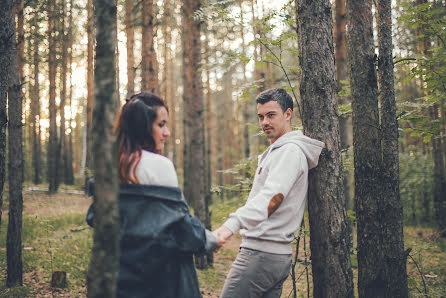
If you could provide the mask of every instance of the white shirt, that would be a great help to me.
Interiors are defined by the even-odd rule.
[[[173,164],[171,160],[166,157],[162,155],[147,151],[142,150],[141,159],[138,164],[135,172],[140,184],[148,184],[165,186],[178,187],[178,180],[176,172]]]

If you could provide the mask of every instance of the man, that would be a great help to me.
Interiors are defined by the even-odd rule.
[[[242,240],[238,256],[232,265],[220,297],[227,298],[280,297],[282,286],[289,273],[292,260],[291,256],[292,252],[291,245],[294,232],[298,229],[303,217],[308,185],[308,170],[317,166],[318,159],[324,143],[310,138],[297,131],[292,131],[291,122],[293,107],[292,99],[285,90],[277,88],[264,91],[256,97],[259,124],[270,141],[270,145],[263,154],[259,156],[258,166],[255,175],[253,185],[246,204],[230,215],[228,220],[219,228],[215,232],[219,239],[226,240],[241,229]]]

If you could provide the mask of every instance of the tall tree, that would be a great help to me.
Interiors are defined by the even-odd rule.
[[[116,83],[116,56],[115,58],[117,14],[116,0],[94,0],[95,9],[96,39],[95,88],[95,95],[93,117],[93,129],[92,144],[95,149],[92,153],[95,178],[95,190],[94,197],[95,209],[94,242],[87,280],[87,297],[116,297],[116,284],[119,260],[119,226],[117,194],[118,190],[117,179],[117,149],[113,129],[118,93]]]
[[[201,48],[200,31],[201,21],[193,18],[194,12],[201,8],[200,0],[185,0],[182,5],[183,25],[183,30],[182,34],[183,42],[183,79],[184,93],[183,97],[184,103],[184,128],[185,132],[184,147],[184,175],[185,179],[184,190],[186,199],[193,201],[193,205],[196,216],[200,219],[203,224],[210,223],[208,208],[205,198],[205,173],[204,158],[205,154],[204,125],[204,113],[203,92],[201,72],[199,69],[201,65]],[[208,259],[204,256],[196,256],[196,261],[198,268],[206,268]]]
[[[38,28],[39,9],[36,7],[34,11],[33,22],[34,27],[33,38],[33,60],[34,70],[33,68],[34,82],[32,95],[31,102],[31,113],[32,143],[32,156],[33,178],[33,182],[37,184],[41,183],[41,150],[40,117],[40,84],[39,80],[40,70],[40,60],[39,51],[40,37],[39,33]]]
[[[5,177],[6,159],[6,141],[7,117],[7,102],[8,94],[7,92],[9,84],[10,58],[10,51],[16,42],[13,38],[13,32],[12,21],[13,15],[12,10],[13,0],[1,0],[0,3],[0,225],[2,221],[2,214],[3,196]]]
[[[386,293],[387,297],[408,297],[408,288],[406,268],[406,255],[404,249],[403,222],[403,210],[400,198],[399,177],[398,123],[397,119],[394,84],[394,74],[392,32],[392,17],[391,0],[378,0],[377,3],[378,18],[377,22],[378,26],[378,35],[379,53],[378,66],[379,88],[379,98],[381,105],[382,169],[382,176],[384,187],[384,192],[382,196],[383,201],[381,206],[383,218],[381,221],[383,237],[382,249],[384,256],[384,262],[386,262],[384,269],[385,275]]]
[[[403,247],[402,222],[402,210],[399,200],[398,173],[398,156],[396,111],[393,90],[393,72],[392,49],[390,30],[390,2],[386,3],[379,1],[378,12],[380,18],[379,35],[380,58],[378,63],[380,67],[380,91],[382,122],[380,127],[376,70],[376,58],[374,49],[372,1],[348,1],[348,51],[352,97],[355,176],[355,189],[358,243],[358,290],[360,297],[408,297],[405,266],[406,262]]]
[[[344,190],[342,180],[342,166],[339,124],[337,113],[337,98],[335,74],[334,53],[331,4],[329,0],[296,0],[297,18],[299,42],[299,59],[302,72],[300,91],[302,102],[303,125],[306,135],[324,142],[326,146],[319,158],[318,167],[309,172],[308,206],[310,229],[310,245],[312,253],[312,265],[314,297],[354,297],[353,280],[350,258],[350,236],[346,219]]]
[[[158,81],[158,73],[157,58],[154,46],[154,23],[153,0],[142,0],[142,49],[141,74],[142,78],[141,85],[141,89],[147,91],[154,93],[158,93],[159,84]]]
[[[9,70],[8,103],[8,150],[9,199],[8,227],[7,236],[7,275],[6,286],[11,287],[18,284],[22,285],[23,270],[22,257],[22,213],[23,207],[22,188],[23,170],[22,137],[22,107],[21,84],[20,76],[18,66],[18,50],[15,40],[15,21],[9,8],[9,2],[4,6],[7,11],[6,19],[10,20],[12,29],[10,36],[12,40],[7,50],[9,54],[10,63]]]
[[[59,159],[58,164],[58,182],[65,182],[66,178],[68,153],[65,120],[65,111],[67,92],[67,79],[68,57],[68,36],[66,30],[66,0],[61,0],[61,5],[62,9],[59,16],[61,24],[62,46],[62,53],[60,79],[61,83],[60,96],[60,128],[58,150],[59,154],[58,155]]]
[[[126,47],[127,45],[127,99],[135,92],[134,79],[135,81],[135,73],[134,50],[134,38],[133,13],[133,0],[125,0],[125,28],[127,40]]]
[[[67,158],[66,163],[66,169],[65,182],[68,186],[74,184],[73,156],[73,130],[72,126],[73,116],[73,108],[72,104],[73,90],[72,74],[73,46],[73,10],[74,0],[70,0],[69,19],[68,31],[67,35],[68,47],[68,67],[67,71],[69,75],[69,103],[70,110],[69,129],[70,130],[68,138]]]
[[[91,161],[91,157],[92,151],[90,150],[91,146],[91,141],[90,134],[91,136],[92,118],[92,113],[94,98],[94,59],[94,43],[93,10],[93,0],[88,0],[87,3],[87,69],[87,95],[86,118],[86,136],[84,136],[86,142],[86,146],[84,146],[85,154],[84,152],[85,157],[84,161],[85,163],[85,167],[90,168],[92,167]],[[82,165],[81,168],[84,168]]]
[[[346,8],[346,0],[335,0],[335,23],[336,25],[334,29],[335,37],[335,60],[337,84],[338,94],[345,85],[344,82],[348,80],[346,32],[347,13]],[[341,147],[345,152],[345,156],[349,157],[349,149],[353,143],[351,143],[352,135],[351,118],[346,116],[339,117]],[[344,191],[346,199],[347,209],[353,209],[351,202],[350,190],[351,178],[349,170],[344,169],[343,177]],[[339,104],[347,104],[351,101],[347,95],[339,96]]]
[[[57,191],[57,129],[56,116],[57,112],[56,103],[56,34],[55,26],[56,12],[56,4],[55,0],[48,0],[48,28],[49,50],[48,62],[49,66],[49,124],[49,134],[47,154],[47,176],[49,184],[49,191],[52,192]]]

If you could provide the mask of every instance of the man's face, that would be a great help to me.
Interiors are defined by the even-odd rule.
[[[271,144],[275,142],[279,137],[288,132],[291,131],[291,127],[290,123],[292,111],[288,108],[284,113],[282,110],[278,102],[272,100],[262,104],[257,104],[258,117],[260,126],[263,130],[265,134],[269,139]]]

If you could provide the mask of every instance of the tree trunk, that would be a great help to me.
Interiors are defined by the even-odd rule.
[[[73,10],[74,0],[70,0],[69,24],[68,31],[68,47],[69,51],[68,52],[68,63],[69,83],[70,81],[69,88],[69,101],[70,111],[69,130],[67,154],[66,171],[66,178],[65,183],[69,185],[74,185],[73,155],[73,130],[72,126],[73,116],[73,111],[72,100],[73,94],[72,71],[72,63],[73,55],[72,51],[73,47],[73,37],[72,33],[73,29]]]
[[[61,0],[62,9],[60,17],[59,16],[62,28],[61,30],[62,38],[62,58],[60,78],[62,86],[60,92],[60,128],[58,149],[59,153],[58,172],[58,181],[59,183],[66,180],[67,149],[67,142],[65,122],[65,110],[67,90],[67,82],[68,44],[65,19],[66,15],[66,0]]]
[[[142,78],[141,89],[147,91],[154,93],[158,93],[159,84],[158,79],[157,60],[156,53],[154,47],[154,21],[153,4],[153,0],[142,0],[142,57],[141,66]]]
[[[247,95],[242,104],[242,113],[243,117],[242,117],[244,125],[243,126],[243,157],[247,159],[250,155],[249,129],[249,115],[248,108],[249,100],[247,99],[249,95],[248,90],[243,93]],[[246,49],[244,29],[244,19],[243,4],[243,0],[239,0],[240,14],[240,22],[241,24],[240,29],[242,45],[242,51],[243,55],[246,55]],[[246,62],[242,61],[243,85],[246,85],[247,81],[246,72],[247,72],[246,67]],[[248,172],[246,172],[245,175],[248,176]]]
[[[87,3],[87,41],[87,100],[86,115],[86,145],[84,150],[86,150],[85,167],[91,170],[92,165],[91,162],[91,156],[92,152],[90,149],[91,138],[90,137],[91,133],[92,121],[92,113],[94,97],[94,59],[94,52],[93,45],[94,47],[93,29],[94,31],[93,22],[93,0],[88,0]],[[84,175],[84,173],[81,174]]]
[[[118,96],[116,82],[116,58],[115,54],[116,44],[117,9],[115,0],[95,0],[95,21],[97,33],[96,38],[95,91],[95,101],[93,115],[93,128],[92,144],[95,149],[92,153],[95,177],[95,192],[94,196],[95,210],[94,241],[91,259],[87,279],[88,297],[115,297],[117,276],[119,265],[119,226],[117,192],[118,194],[117,175],[117,150],[113,127],[116,110],[116,105]]]
[[[381,105],[382,162],[384,191],[382,195],[382,204],[380,204],[381,214],[382,218],[380,220],[383,229],[381,230],[383,234],[382,247],[384,266],[384,274],[383,274],[387,297],[408,297],[408,288],[406,268],[406,256],[404,250],[403,221],[403,210],[400,198],[399,182],[398,135],[398,125],[396,113],[396,106],[394,88],[394,73],[392,49],[392,31],[391,8],[391,0],[378,0],[378,31],[379,53],[378,67],[379,71],[378,75],[379,79],[379,97]]]
[[[1,0],[0,3],[0,226],[2,221],[2,215],[3,197],[5,177],[6,159],[6,132],[8,119],[7,118],[7,102],[8,94],[7,92],[9,84],[10,61],[11,49],[15,44],[15,39],[13,39],[13,33],[15,30],[12,20],[13,16],[12,10],[13,2],[12,0]]]
[[[41,184],[41,152],[40,129],[40,84],[39,80],[40,70],[39,46],[38,25],[38,10],[36,7],[34,14],[34,22],[35,30],[33,38],[34,42],[33,49],[34,77],[33,95],[31,101],[31,116],[32,138],[32,154],[33,176],[33,180],[35,184]]]
[[[56,100],[56,42],[55,31],[56,5],[55,0],[50,0],[48,3],[48,14],[49,23],[48,28],[49,50],[48,62],[49,66],[49,81],[50,85],[49,92],[49,136],[47,154],[47,174],[49,185],[49,191],[53,192],[57,191],[57,130],[56,117],[57,115],[55,98]]]
[[[336,0],[335,5],[336,9],[335,18],[336,22],[335,33],[335,52],[337,87],[337,92],[339,92],[344,86],[343,82],[348,80],[347,64],[346,27],[347,16],[346,9],[346,0]],[[345,158],[348,158],[350,152],[352,133],[351,118],[346,116],[339,117],[341,147],[345,152]],[[351,176],[348,170],[344,168],[343,177],[344,191],[345,195],[346,207],[348,209],[353,209],[352,199],[350,193]],[[340,97],[339,98],[339,104],[347,104],[351,102],[351,99],[345,95]]]
[[[9,74],[8,103],[8,145],[9,162],[8,166],[9,184],[9,202],[8,227],[6,244],[7,264],[7,275],[6,286],[11,287],[15,285],[22,285],[23,268],[22,259],[22,212],[23,208],[22,189],[23,168],[22,141],[22,108],[21,85],[20,76],[18,66],[17,52],[18,50],[15,43],[15,21],[13,16],[8,14],[5,17],[10,20],[12,28],[12,34],[11,39],[14,41],[7,50],[10,59]],[[6,8],[7,12],[12,12],[8,9],[8,5],[1,5]]]
[[[348,52],[350,65],[351,85],[352,94],[354,155],[355,165],[355,187],[358,245],[358,291],[360,297],[407,297],[407,282],[405,276],[405,263],[402,238],[402,212],[399,204],[398,169],[397,125],[396,121],[393,90],[393,63],[391,55],[391,45],[385,35],[385,30],[380,26],[380,53],[382,57],[380,64],[382,111],[382,132],[380,128],[378,101],[378,92],[376,74],[376,57],[374,51],[372,2],[368,1],[348,1]],[[387,17],[383,25],[390,26],[390,5],[387,12],[382,12],[382,18]],[[392,70],[385,70],[385,66],[391,64]]]
[[[200,0],[185,0],[182,5],[183,21],[183,58],[184,114],[185,131],[184,156],[184,179],[185,183],[184,187],[185,197],[189,200],[193,200],[193,205],[196,216],[200,219],[203,224],[209,223],[209,213],[205,198],[205,175],[204,158],[205,154],[204,125],[204,114],[203,91],[201,73],[199,69],[201,65],[201,52],[200,29],[201,21],[196,20],[192,17],[194,12],[199,9],[201,5]],[[202,269],[207,267],[207,258],[204,256],[196,256],[197,267]]]
[[[344,192],[342,180],[342,166],[339,124],[337,114],[337,96],[336,89],[331,5],[328,0],[297,0],[297,12],[299,43],[299,55],[302,74],[300,89],[303,111],[303,124],[306,135],[324,142],[326,147],[319,159],[319,166],[309,173],[308,207],[309,211],[310,235],[310,245],[312,253],[312,264],[314,297],[354,297],[353,278],[350,260],[350,235],[346,217]]]
[[[134,36],[133,17],[132,19],[133,11],[133,0],[125,0],[125,21],[127,41],[127,80],[128,78],[127,85],[127,98],[134,94],[135,90],[134,82],[135,78],[135,73],[134,50]]]

